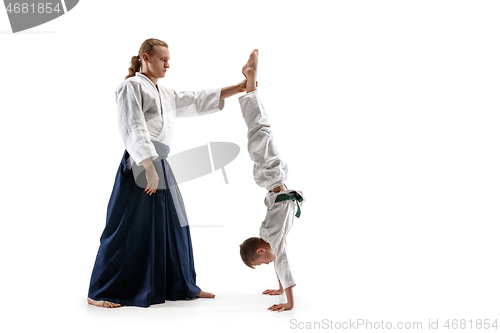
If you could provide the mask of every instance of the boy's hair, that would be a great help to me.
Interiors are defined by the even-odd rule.
[[[256,260],[259,256],[256,251],[262,244],[262,238],[256,237],[252,237],[247,239],[240,245],[240,254],[243,261],[247,266],[253,269],[255,268],[251,263],[251,262]]]

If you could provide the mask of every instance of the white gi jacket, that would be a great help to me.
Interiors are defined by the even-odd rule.
[[[268,192],[264,201],[267,207],[267,213],[265,219],[262,223],[260,229],[260,237],[269,244],[275,255],[274,267],[276,274],[284,289],[295,285],[295,281],[292,275],[291,268],[288,260],[286,248],[286,238],[293,225],[296,209],[297,202],[289,200],[279,202],[275,202],[278,195],[285,193],[297,192],[303,197],[302,192],[289,189],[279,192]],[[306,200],[304,199],[299,205],[300,205]]]
[[[176,117],[186,117],[210,114],[221,110],[224,106],[224,100],[220,101],[221,88],[196,92],[188,91],[177,92],[169,88],[158,85],[158,89],[148,77],[140,73],[136,73],[136,76],[126,79],[116,90],[116,99],[118,110],[118,127],[126,149],[133,160],[139,163],[148,158],[155,160],[158,156],[151,140],[157,141],[169,146],[173,138],[173,133]],[[126,161],[129,166],[132,162]]]
[[[288,165],[281,159],[268,119],[267,114],[257,91],[254,91],[239,97],[242,114],[248,129],[248,150],[250,157],[254,163],[253,173],[256,184],[270,191],[284,183],[288,175]],[[284,289],[295,285],[287,255],[286,246],[286,236],[292,228],[297,202],[291,200],[275,202],[278,195],[286,193],[297,192],[303,197],[302,192],[288,189],[280,192],[268,192],[264,201],[267,207],[267,213],[265,219],[260,228],[260,237],[269,244],[276,257],[274,263],[276,274]],[[304,199],[299,205],[305,201]]]

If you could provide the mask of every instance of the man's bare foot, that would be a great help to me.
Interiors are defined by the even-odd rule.
[[[248,71],[257,71],[258,61],[258,49],[254,49],[251,53],[247,63],[242,69],[242,72],[245,77],[247,77],[248,73]]]
[[[96,301],[87,297],[87,300],[88,304],[89,304],[100,307],[108,308],[112,308],[121,307],[121,304],[114,303],[107,301]]]
[[[211,293],[203,291],[199,291],[201,292],[195,297],[200,298],[215,298],[215,295]]]

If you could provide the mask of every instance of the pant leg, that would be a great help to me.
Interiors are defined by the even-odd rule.
[[[271,127],[268,121],[267,115],[260,99],[257,91],[253,91],[242,96],[239,99],[241,110],[248,129],[248,150],[251,158],[254,163],[253,173],[256,184],[269,190],[281,185],[286,181],[288,173],[288,168],[286,163],[280,158],[277,146],[271,131]]]
[[[182,198],[179,191],[177,194],[172,192],[178,190],[176,181],[171,169],[166,160],[162,160],[161,163],[165,178],[169,184],[165,190],[167,211],[166,222],[166,245],[166,268],[167,272],[166,279],[166,288],[165,299],[170,300],[193,299],[198,295],[201,290],[196,284],[196,274],[194,264],[194,259],[190,231]],[[177,206],[174,202],[176,200],[181,200]]]
[[[109,301],[123,305],[147,307],[151,304],[165,303],[165,283],[166,267],[165,263],[166,233],[165,221],[166,217],[165,196],[165,190],[159,190],[151,196],[147,195],[144,190],[135,184],[132,171],[126,167],[126,160],[130,154],[125,151],[116,175],[112,193],[108,204],[106,218],[106,225],[100,239],[100,244],[91,277],[88,295],[91,299]]]
[[[201,289],[196,285],[196,276],[189,225],[181,223],[170,188],[160,189],[150,196],[145,193],[143,188],[137,186],[131,169],[127,168],[126,161],[130,154],[125,151],[118,169],[107,210],[106,225],[100,240],[100,245],[92,272],[88,295],[91,299],[107,301],[132,306],[147,307],[153,304],[164,303],[166,299],[171,300],[195,298]],[[164,160],[160,160],[160,168],[163,179],[167,179]],[[138,177],[146,177],[143,173]]]

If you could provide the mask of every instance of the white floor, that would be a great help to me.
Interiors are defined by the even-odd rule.
[[[191,224],[199,285],[204,289],[215,293],[217,298],[169,302],[147,308],[125,307],[114,309],[98,308],[85,303],[91,267],[95,255],[76,250],[75,255],[81,258],[80,262],[71,261],[72,254],[54,246],[51,253],[60,256],[60,264],[53,256],[44,262],[37,258],[32,276],[16,276],[14,271],[3,286],[6,299],[10,301],[2,306],[3,324],[9,327],[8,332],[33,332],[47,328],[54,332],[118,331],[133,332],[152,330],[199,332],[206,330],[222,332],[275,332],[305,330],[316,325],[316,330],[332,330],[333,326],[360,320],[371,321],[372,325],[420,322],[425,332],[430,321],[438,319],[442,329],[446,319],[464,319],[493,318],[498,315],[498,274],[493,253],[484,261],[458,253],[460,260],[442,257],[444,251],[432,253],[442,246],[428,241],[424,245],[409,239],[404,242],[396,240],[391,245],[369,238],[371,230],[357,233],[354,226],[332,226],[324,233],[317,233],[312,226],[320,217],[313,209],[313,202],[307,211],[304,206],[302,219],[297,220],[289,238],[289,242],[297,284],[294,291],[296,305],[292,311],[278,313],[265,310],[272,304],[284,301],[284,296],[269,296],[260,294],[264,289],[277,287],[272,265],[250,270],[239,259],[238,245],[248,234],[249,227],[237,227],[225,222],[211,225]],[[73,249],[83,245],[85,236],[76,239]],[[28,263],[18,264],[19,272],[26,272]],[[51,254],[44,250],[43,258]],[[421,235],[415,230],[417,240]],[[314,236],[317,242],[309,242]],[[357,328],[363,332],[364,325]]]

